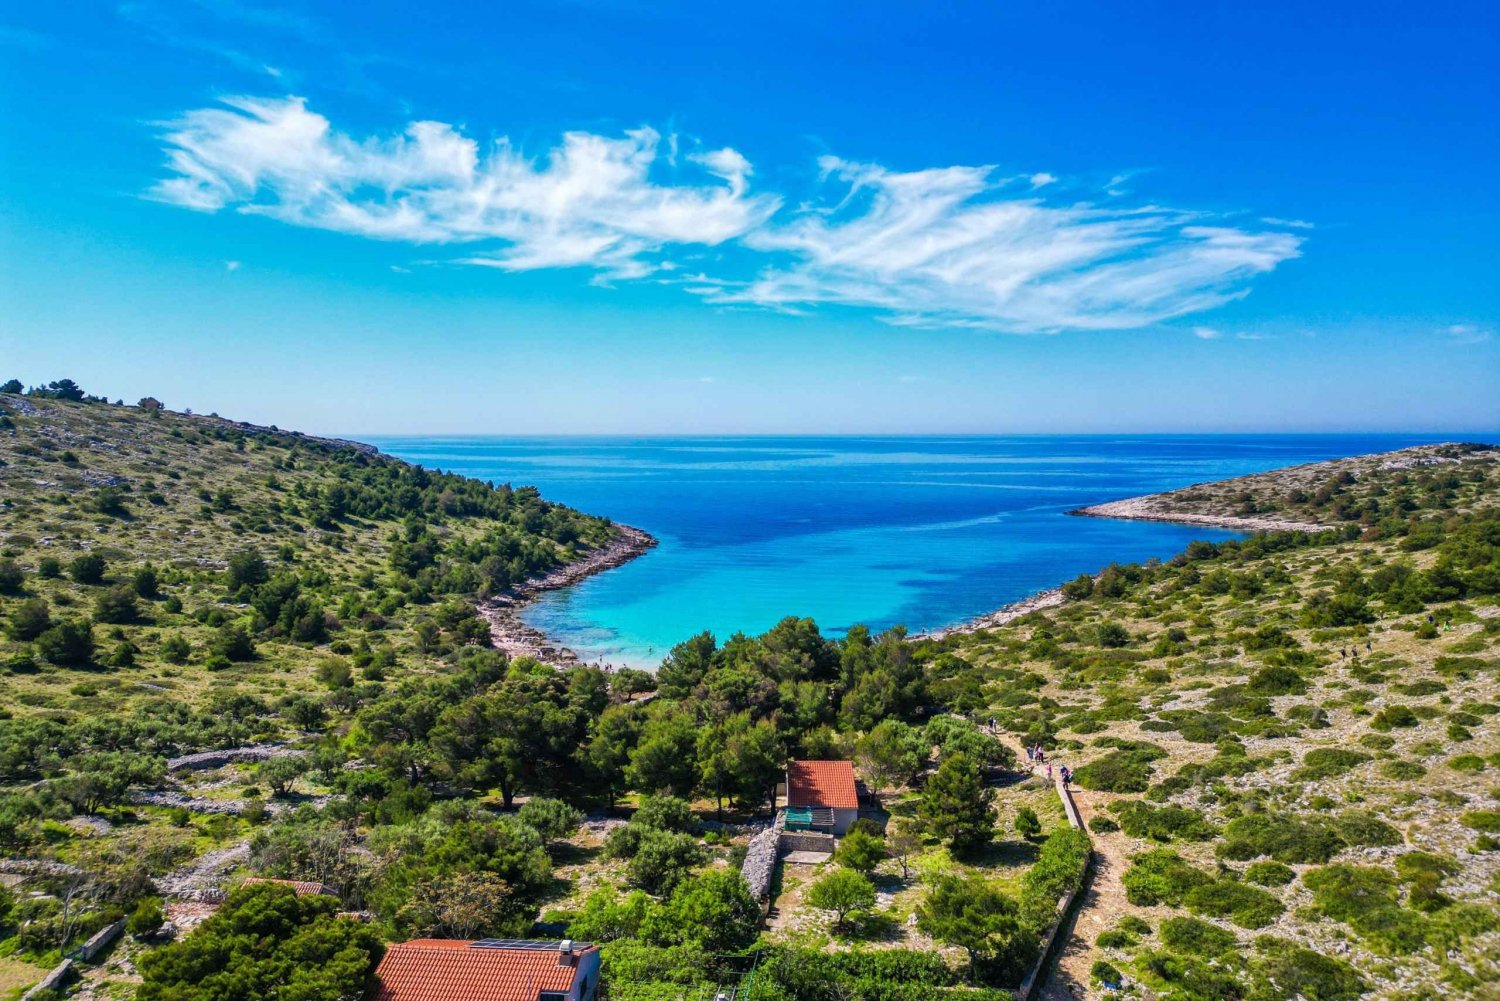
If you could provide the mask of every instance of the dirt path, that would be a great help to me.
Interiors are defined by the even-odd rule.
[[[1090,987],[1090,970],[1094,957],[1094,941],[1101,932],[1109,929],[1123,912],[1128,909],[1121,877],[1128,864],[1128,846],[1120,832],[1091,835],[1095,857],[1095,871],[1076,914],[1066,941],[1058,952],[1058,958],[1037,997],[1042,1001],[1070,1001],[1098,996]],[[1085,825],[1116,796],[1085,790],[1073,785],[1070,790],[1081,819]],[[996,733],[996,739],[1016,753],[1018,766],[1037,774],[1036,766],[1028,766],[1024,748],[1014,736]]]
[[[1128,866],[1128,847],[1122,833],[1091,834],[1095,858],[1095,870],[1066,941],[1059,952],[1053,972],[1039,997],[1044,1001],[1069,1001],[1100,996],[1090,986],[1090,968],[1095,957],[1093,943],[1101,932],[1108,930],[1129,909],[1120,877]],[[1085,826],[1112,799],[1113,795],[1087,791],[1074,786],[1071,792]]]

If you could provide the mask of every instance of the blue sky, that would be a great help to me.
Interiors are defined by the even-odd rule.
[[[315,431],[340,433],[1281,431],[1367,429],[1490,431],[1500,428],[1500,225],[1496,10],[1488,5],[1154,3],[788,4],[750,11],[694,3],[359,4],[206,0],[58,3],[0,13],[0,378],[75,378],[92,390]]]

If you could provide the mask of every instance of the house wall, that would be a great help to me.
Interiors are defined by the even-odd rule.
[[[600,950],[594,949],[579,955],[579,969],[574,979],[572,990],[569,995],[569,1001],[591,1001],[595,998],[600,977]]]
[[[841,836],[847,833],[848,829],[858,817],[858,809],[834,809],[834,833]]]

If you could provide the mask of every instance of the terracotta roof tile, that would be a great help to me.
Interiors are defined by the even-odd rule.
[[[808,760],[789,762],[787,769],[788,791],[788,805],[795,807],[819,807],[837,809],[857,809],[859,804],[852,763],[845,760]]]
[[[315,895],[321,895],[338,896],[335,892],[324,884],[318,882],[252,877],[247,877],[242,881],[242,885],[269,884],[291,886],[298,896]]]
[[[579,967],[560,965],[558,949],[476,947],[472,941],[423,939],[390,946],[378,967],[371,1001],[536,1001],[540,991],[568,992]],[[579,956],[597,947],[578,944]]]

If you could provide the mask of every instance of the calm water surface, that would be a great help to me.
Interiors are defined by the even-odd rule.
[[[661,546],[639,560],[538,601],[525,617],[589,659],[652,667],[673,644],[705,628],[724,638],[736,631],[761,632],[787,614],[811,616],[830,634],[861,622],[879,628],[903,622],[915,631],[954,624],[1108,563],[1170,557],[1195,538],[1224,539],[1232,533],[1197,528],[1067,517],[1067,509],[1292,464],[1397,448],[1444,438],[1390,435],[1321,435],[1317,436],[1089,436],[828,438],[396,437],[367,439],[389,453],[425,466],[494,481],[537,485],[547,498],[645,529],[661,539]]]

